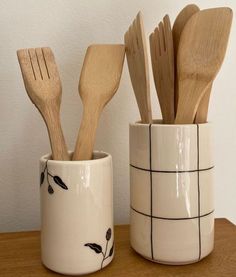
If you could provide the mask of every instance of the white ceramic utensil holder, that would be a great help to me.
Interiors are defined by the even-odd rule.
[[[97,271],[109,264],[113,260],[114,250],[113,213],[113,195],[112,172],[112,159],[109,154],[102,152],[94,152],[94,159],[85,161],[60,161],[50,160],[50,155],[43,156],[40,160],[41,221],[41,255],[43,264],[48,268],[52,270],[63,274],[74,275],[85,274]]]
[[[211,124],[173,125],[155,124],[130,124],[130,175],[131,197],[131,245],[134,250],[146,258],[158,263],[171,264],[185,264],[197,262],[213,251],[214,238],[213,170],[211,132]]]

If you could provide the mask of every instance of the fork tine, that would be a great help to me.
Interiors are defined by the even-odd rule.
[[[29,50],[28,48],[29,58],[30,56],[31,65],[35,75],[35,79],[37,80],[38,79],[42,79],[42,75],[41,71],[39,67],[39,63],[37,58],[36,53],[34,48],[30,48]]]
[[[26,77],[30,80],[36,80],[34,72],[32,69],[30,58],[27,49],[19,49],[18,51],[17,49],[17,54],[18,60],[22,74],[22,76],[25,83],[26,81]]]
[[[44,55],[43,57],[42,49],[40,48],[36,48],[35,50],[39,65],[42,76],[43,81],[44,80],[49,78],[48,72],[47,69],[45,62]]]
[[[158,58],[159,55],[160,57],[161,53],[161,45],[160,38],[159,29],[156,27],[154,31],[154,40],[156,47],[155,46],[156,52],[156,57]]]
[[[160,22],[159,25],[159,33],[160,49],[161,53],[165,52],[166,48],[165,41],[164,29],[163,22]]]
[[[154,73],[156,68],[157,68],[157,57],[155,40],[154,36],[155,38],[155,34],[153,33],[151,33],[149,37],[150,45],[151,63],[152,62],[153,73]]]
[[[167,15],[163,18],[164,28],[164,32],[165,42],[166,48],[168,52],[172,51],[173,47],[173,39],[171,25],[170,20],[168,15]]]
[[[167,15],[163,18],[164,26],[164,32],[165,36],[166,48],[168,55],[169,68],[170,72],[170,78],[171,76],[173,83],[174,81],[174,51],[173,38],[171,26],[170,20],[168,15]]]
[[[44,58],[46,67],[49,75],[49,79],[53,78],[56,79],[60,79],[59,74],[56,63],[54,55],[52,51],[49,47],[44,47],[43,46],[42,51]]]

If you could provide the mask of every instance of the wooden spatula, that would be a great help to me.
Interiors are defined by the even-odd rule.
[[[170,21],[168,14],[163,18],[163,22],[160,22],[158,26],[150,36],[150,48],[154,80],[157,93],[160,105],[163,118],[163,123],[168,124],[173,124],[175,119],[174,102],[174,54],[172,33]]]
[[[46,124],[48,131],[52,152],[52,158],[55,160],[69,160],[67,149],[60,122],[60,109],[62,89],[59,75],[53,53],[51,49],[47,47],[43,48],[29,49],[22,49],[17,51],[17,54],[21,70],[25,86],[28,96],[35,105],[41,114]]]
[[[207,87],[214,79],[220,68],[224,58],[228,41],[232,19],[232,10],[228,8],[217,8],[213,9],[203,10],[194,14],[187,23],[181,35],[177,59],[177,66],[179,85],[179,96],[177,112],[175,123],[178,124],[189,124],[193,123],[196,112],[201,99]]]
[[[177,56],[181,34],[185,26],[188,21],[192,16],[194,14],[200,10],[199,7],[194,4],[190,4],[183,8],[177,16],[173,25],[172,31],[173,35],[174,52],[175,70],[175,113],[177,109],[178,97],[178,86],[177,67]]]
[[[212,88],[213,82],[211,82],[206,89],[202,98],[197,109],[197,111],[195,117],[194,123],[206,123],[207,121],[208,114],[209,104]]]
[[[146,41],[144,29],[142,16],[141,12],[139,12],[129,29],[125,34],[124,38],[125,42],[126,50],[126,54],[129,71],[132,85],[134,91],[140,114],[142,123],[151,123],[152,121],[151,103],[150,98],[150,90],[148,62],[147,54]]]
[[[125,51],[125,45],[91,45],[87,50],[82,69],[79,84],[79,91],[83,104],[83,115],[74,153],[73,160],[88,160],[92,159],[93,148],[94,144],[96,131],[100,115],[104,107],[111,99],[117,90],[119,85],[123,66]]]

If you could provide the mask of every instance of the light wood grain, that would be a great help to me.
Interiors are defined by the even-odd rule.
[[[206,123],[207,121],[210,98],[213,84],[213,82],[211,82],[206,89],[202,98],[197,109],[197,111],[195,117],[194,123]]]
[[[216,219],[215,226],[215,247],[213,253],[201,261],[192,265],[178,266],[172,266],[156,264],[149,261],[137,254],[131,249],[129,239],[129,225],[115,226],[115,257],[113,262],[101,271],[86,276],[119,277],[188,277],[234,277],[236,274],[236,226],[225,219]],[[37,277],[62,276],[47,269],[41,264],[40,253],[40,232],[23,232],[19,233],[10,233],[0,234],[0,277]]]
[[[129,28],[124,37],[126,49],[126,54],[129,71],[130,76],[132,85],[134,91],[140,114],[142,123],[151,123],[152,121],[151,103],[150,96],[150,92],[149,73],[147,52],[145,35],[143,21],[141,12],[139,12],[135,19],[133,23]]]
[[[207,87],[214,79],[220,68],[224,58],[228,41],[232,19],[232,10],[228,8],[216,8],[214,9],[202,10],[192,16],[186,24],[181,36],[179,46],[177,61],[177,65],[179,85],[179,96],[177,112],[175,122],[177,124],[190,124],[194,122],[194,119],[197,109]]]
[[[150,36],[150,50],[152,63],[152,67],[155,85],[159,101],[163,119],[163,123],[168,124],[174,123],[175,116],[174,105],[174,55],[173,40],[170,20],[168,14],[163,18],[163,22],[160,22],[158,26]]]
[[[200,10],[198,6],[194,4],[189,4],[183,8],[177,16],[173,25],[172,31],[173,35],[174,52],[175,70],[175,113],[177,109],[178,97],[178,85],[177,66],[177,56],[181,34],[184,28],[184,27],[188,21],[192,16],[194,14]]]
[[[73,160],[88,160],[92,159],[92,156],[98,122],[102,111],[105,105],[109,102],[116,92],[118,88],[122,72],[125,52],[125,46],[117,44],[112,45],[91,45],[87,50],[84,61],[79,83],[79,91],[83,104],[83,113],[82,120],[73,156]]]
[[[47,47],[42,48],[30,49],[22,49],[17,51],[18,60],[21,68],[22,75],[27,93],[32,102],[33,102],[41,114],[46,124],[48,131],[52,152],[52,158],[55,160],[69,160],[69,157],[63,133],[60,122],[60,112],[61,96],[62,92],[61,83],[54,56],[52,50]]]

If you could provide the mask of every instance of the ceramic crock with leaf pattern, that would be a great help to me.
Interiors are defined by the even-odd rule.
[[[112,159],[109,154],[102,152],[94,152],[93,160],[83,161],[60,161],[50,160],[50,155],[43,156],[40,160],[40,183],[41,205],[41,254],[43,264],[48,268],[59,273],[71,275],[84,274],[91,273],[101,269],[106,266],[112,261],[114,253],[113,210],[112,164]]]

